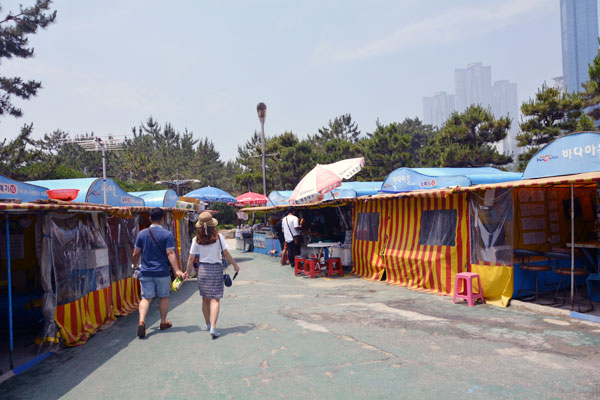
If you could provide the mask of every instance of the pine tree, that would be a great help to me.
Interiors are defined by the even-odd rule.
[[[579,119],[583,113],[584,102],[577,93],[563,93],[558,88],[549,87],[544,84],[536,94],[534,98],[522,104],[521,109],[525,119],[520,125],[521,133],[517,135],[518,146],[526,147],[527,151],[519,156],[519,170],[524,169],[531,157],[544,145],[565,134],[576,130]]]
[[[27,35],[36,34],[38,28],[45,28],[56,20],[56,11],[50,12],[49,9],[51,1],[45,0],[36,0],[35,6],[27,7],[20,6],[19,12],[15,13],[10,11],[4,17],[0,17],[0,60],[16,58],[31,58],[34,54],[34,49],[29,46]],[[13,104],[13,97],[27,100],[36,95],[41,86],[41,82],[32,80],[24,81],[19,77],[10,77],[0,76],[0,116],[6,114],[16,117],[22,117],[22,110]]]
[[[499,153],[494,145],[506,137],[510,128],[511,120],[506,117],[495,119],[490,110],[478,105],[471,105],[462,113],[455,112],[451,115],[443,126],[437,131],[429,144],[424,151],[424,156],[428,161],[429,166],[448,167],[464,167],[501,166],[511,163],[513,159],[510,155]]]

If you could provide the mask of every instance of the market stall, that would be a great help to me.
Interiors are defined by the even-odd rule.
[[[579,299],[578,309],[589,308],[583,295],[587,291],[591,299],[600,300],[600,293],[597,256],[598,242],[598,182],[600,175],[600,135],[596,132],[581,132],[562,137],[547,145],[532,157],[525,170],[523,181],[491,185],[479,185],[469,189],[492,200],[501,192],[511,191],[510,201],[515,205],[511,224],[489,224],[497,227],[506,226],[510,228],[495,236],[503,238],[508,235],[506,243],[489,247],[485,254],[479,254],[484,265],[514,266],[514,296],[537,299],[546,292],[552,292],[555,302],[562,288],[570,288],[570,300]],[[502,256],[494,258],[499,248],[504,248]],[[581,296],[575,296],[578,286]]]
[[[383,182],[381,194],[367,198],[354,199],[352,253],[354,264],[353,272],[362,277],[410,287],[414,289],[449,295],[453,293],[455,274],[467,270],[470,256],[468,195],[455,189],[463,185],[469,186],[476,182],[487,181],[496,182],[500,180],[511,181],[520,178],[520,174],[509,173],[491,168],[400,168],[391,172]]]

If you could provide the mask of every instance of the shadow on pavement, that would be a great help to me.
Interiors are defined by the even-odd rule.
[[[8,380],[0,385],[0,398],[23,399],[41,398],[48,399],[55,399],[60,398],[122,350],[138,340],[136,333],[138,321],[138,315],[136,311],[126,317],[119,317],[115,324],[104,331],[100,331],[90,338],[86,344],[78,347],[65,348],[27,371]],[[194,326],[176,326],[161,332],[158,327],[151,327],[160,321],[158,306],[158,299],[153,299],[145,324],[150,327],[147,337],[155,334],[182,331],[190,333],[198,331],[200,327]],[[170,295],[170,313],[189,298],[197,293],[197,285],[195,281],[182,285],[179,291]],[[52,381],[51,389],[46,385],[36,386],[40,378]],[[70,374],[59,373],[57,366],[69,365]]]
[[[217,328],[221,336],[221,337],[225,336],[229,334],[233,334],[238,333],[245,334],[255,328],[255,324],[248,324],[250,325],[245,325],[233,327],[225,328]]]

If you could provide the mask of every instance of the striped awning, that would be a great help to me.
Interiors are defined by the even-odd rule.
[[[290,205],[290,204],[274,206],[254,207],[249,207],[239,210],[247,213],[266,212],[271,212],[284,211],[291,206],[297,209],[315,209],[331,207],[338,207],[347,205],[352,199],[343,199],[345,200],[323,201],[301,204],[296,204]]]
[[[27,212],[58,211],[85,212],[106,212],[115,215],[128,218],[132,217],[129,207],[116,207],[94,204],[60,202],[54,203],[0,203],[0,211]]]
[[[491,184],[484,184],[458,188],[455,190],[464,191],[472,191],[492,189],[528,187],[567,187],[572,184],[577,187],[594,186],[600,179],[600,171],[595,172],[589,172],[578,174],[533,179],[529,179]]]

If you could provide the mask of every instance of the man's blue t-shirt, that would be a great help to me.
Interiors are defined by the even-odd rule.
[[[153,225],[150,228],[142,230],[138,235],[136,240],[135,247],[141,249],[141,273],[142,277],[161,277],[170,276],[170,264],[166,252],[169,249],[174,249],[174,238],[171,232],[159,226]],[[158,245],[157,247],[148,230],[151,229]]]

